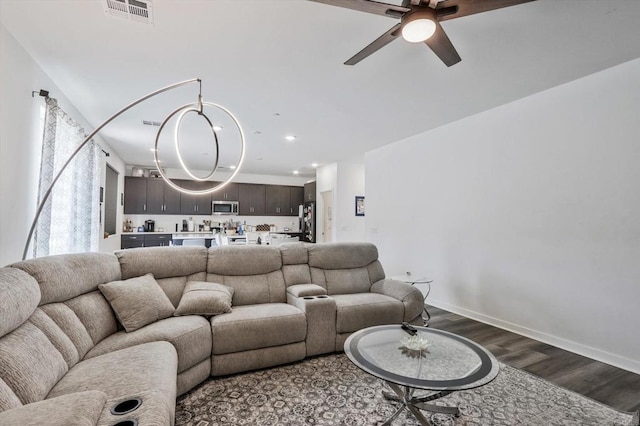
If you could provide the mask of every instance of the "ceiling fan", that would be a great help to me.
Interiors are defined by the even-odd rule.
[[[400,35],[409,42],[423,42],[449,67],[461,61],[460,56],[444,31],[439,22],[528,2],[536,0],[403,0],[401,5],[388,4],[370,0],[310,0],[315,2],[327,4],[394,18],[401,21],[344,63],[346,65],[354,65],[394,40]]]

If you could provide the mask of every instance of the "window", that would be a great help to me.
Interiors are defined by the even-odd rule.
[[[107,164],[104,195],[105,217],[104,227],[105,233],[111,235],[116,234],[117,208],[118,178],[118,172],[114,170],[111,166]]]
[[[81,149],[60,176],[43,208],[36,228],[34,248],[34,257],[75,252],[97,251],[100,237],[100,202],[99,198],[101,171],[103,160],[99,155],[101,151],[98,145],[92,141]],[[64,112],[53,98],[47,98],[43,134],[43,145],[40,171],[39,194],[38,204],[50,187],[53,180],[75,150],[85,138],[84,129]]]

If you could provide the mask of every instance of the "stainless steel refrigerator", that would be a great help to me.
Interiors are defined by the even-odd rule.
[[[304,236],[304,241],[314,243],[316,242],[316,231],[315,202],[305,202],[303,209],[303,225],[302,229]]]

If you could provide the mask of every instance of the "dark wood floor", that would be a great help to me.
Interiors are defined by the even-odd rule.
[[[633,411],[640,410],[640,375],[632,373],[514,333],[463,317],[431,306],[427,306],[431,316],[428,326],[458,334],[479,343],[490,351],[502,362],[525,371],[622,411]]]

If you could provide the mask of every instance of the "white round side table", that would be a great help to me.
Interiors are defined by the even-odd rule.
[[[427,289],[424,295],[423,300],[423,312],[426,316],[426,319],[423,315],[424,326],[428,327],[428,323],[431,317],[431,316],[426,307],[426,300],[431,290],[431,284],[433,283],[433,279],[424,277],[415,277],[409,274],[403,274],[405,275],[400,275],[388,277],[390,279],[404,282],[413,286],[417,284],[423,284],[427,285]]]

